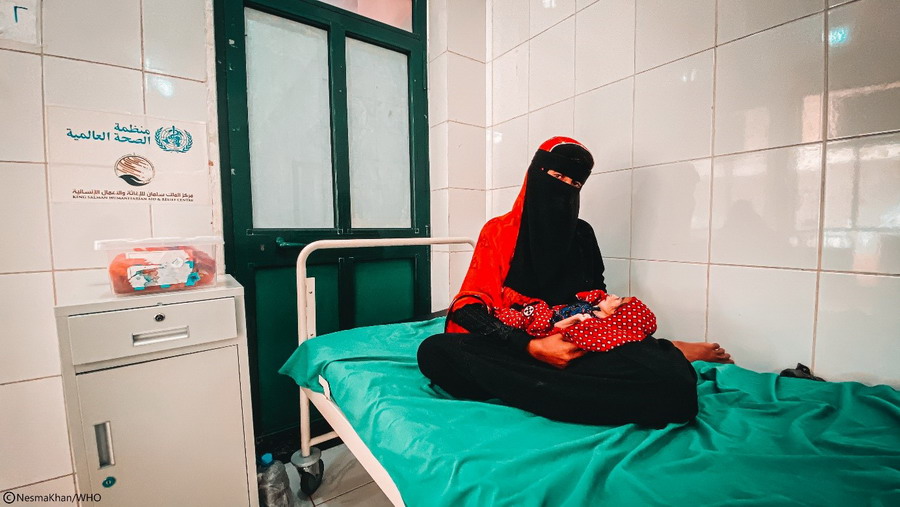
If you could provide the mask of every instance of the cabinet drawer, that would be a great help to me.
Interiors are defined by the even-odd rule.
[[[158,306],[129,310],[74,316],[68,318],[68,323],[73,361],[76,365],[142,354],[237,337],[235,304],[234,297],[201,301]]]

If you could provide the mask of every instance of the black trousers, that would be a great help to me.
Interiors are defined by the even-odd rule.
[[[642,341],[625,344],[608,352],[591,352],[571,362],[567,368],[561,370],[532,358],[525,350],[518,350],[480,335],[446,333],[432,336],[423,341],[418,350],[418,366],[425,376],[454,397],[477,400],[497,398],[507,404],[554,420],[593,425],[616,425],[632,423],[658,428],[673,422],[678,423],[692,420],[698,412],[696,374],[690,363],[674,345],[667,340],[649,337]]]

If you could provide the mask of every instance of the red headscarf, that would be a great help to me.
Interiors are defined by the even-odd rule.
[[[527,174],[525,180],[510,212],[490,220],[484,225],[480,233],[469,268],[460,290],[451,303],[449,310],[451,314],[456,310],[468,304],[480,303],[486,306],[489,312],[499,308],[508,308],[513,304],[527,302],[533,299],[525,297],[513,290],[504,286],[519,234],[527,186]],[[578,141],[565,137],[554,137],[543,143],[538,150],[549,152],[559,145],[574,144],[583,147]],[[469,332],[448,318],[446,331],[460,333]]]

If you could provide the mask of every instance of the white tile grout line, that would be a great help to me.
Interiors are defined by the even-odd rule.
[[[143,72],[143,69],[103,62],[65,56],[33,51],[26,51],[17,49],[0,47],[0,51],[7,51],[24,54],[37,55],[50,58],[93,64],[107,67],[111,67],[124,70]],[[157,71],[147,71],[147,73],[166,77],[199,83],[206,83],[206,81]]]
[[[55,378],[61,378],[61,374],[57,374],[55,375],[48,375],[39,377],[29,378],[0,383],[0,387],[2,387],[16,384],[20,384],[37,381]]]
[[[41,37],[42,41],[41,48],[41,116],[43,123],[42,133],[43,137],[45,188],[48,197],[46,201],[47,217],[46,232],[48,236],[48,243],[50,259],[51,277],[51,286],[54,305],[59,302],[58,293],[55,276],[51,273],[55,272],[56,262],[54,253],[52,208],[51,204],[52,198],[52,192],[50,172],[49,147],[49,129],[46,100],[45,69],[46,55],[44,53],[44,46],[43,42],[44,32],[44,19],[43,10],[45,7],[42,2],[41,9]]]
[[[828,51],[829,45],[828,37],[829,17],[829,12],[826,8],[823,17],[823,68],[822,119],[821,127],[822,131],[820,175],[820,183],[818,229],[817,262],[816,280],[814,297],[811,360],[810,368],[814,371],[816,362],[817,332],[819,311],[822,268],[822,260],[824,249],[825,194],[826,188],[827,150],[828,145],[827,140],[828,131],[829,101],[828,77],[829,65]]]
[[[370,480],[364,484],[354,487],[346,491],[334,496],[324,499],[320,499],[316,501],[324,503],[332,501],[364,487],[374,484],[374,480]],[[378,492],[383,494],[382,490],[378,487]],[[310,502],[314,502],[310,496],[309,498]]]
[[[634,220],[634,201],[635,197],[634,178],[635,173],[634,168],[635,135],[636,91],[636,77],[632,74],[632,95],[631,134],[630,169],[630,194],[629,227],[629,259],[633,256]],[[632,39],[633,49],[632,53],[633,74],[636,68],[637,16],[637,2],[635,0],[633,14],[633,35]],[[628,293],[632,294],[633,290],[632,283],[632,263],[630,259],[628,265]]]
[[[71,474],[67,474],[38,481],[26,484],[15,486],[2,491],[10,491],[32,486],[63,478],[68,477],[74,477],[74,473],[69,473]]]
[[[144,33],[144,0],[141,0],[139,8],[140,38],[140,43],[141,53],[140,57],[141,77],[140,81],[143,112],[145,119],[147,114],[147,89],[146,84],[147,74],[144,69],[145,57],[145,49],[144,44],[145,40]],[[153,205],[148,203],[148,214],[150,230],[150,236],[154,238],[153,215]]]
[[[715,160],[711,157],[709,167],[709,200],[707,209],[708,214],[706,274],[705,309],[705,318],[704,341],[709,342],[710,301],[711,283],[711,257],[713,202],[714,176]],[[712,95],[712,105],[710,113],[711,130],[710,137],[710,157],[715,155],[716,121],[717,55],[717,47],[713,47],[713,56]],[[718,43],[719,0],[716,0],[714,8],[714,44]]]

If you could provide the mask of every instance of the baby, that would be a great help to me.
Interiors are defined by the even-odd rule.
[[[591,351],[607,351],[629,342],[640,341],[657,330],[656,317],[639,299],[632,297],[624,298],[599,290],[576,293],[577,303],[550,307],[544,301],[536,300],[519,309],[509,308],[497,310],[493,314],[505,324],[524,330],[530,335],[538,338],[557,333],[563,334],[565,340],[572,342],[580,348]]]

